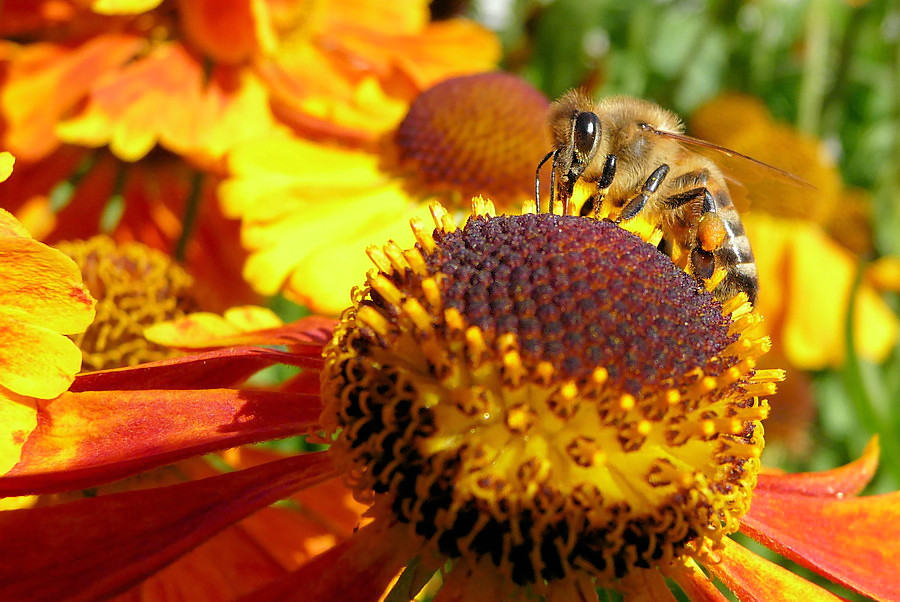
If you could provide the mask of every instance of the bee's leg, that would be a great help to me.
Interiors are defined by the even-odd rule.
[[[604,164],[604,168],[599,179],[595,184],[597,189],[583,204],[580,209],[579,215],[586,216],[593,214],[596,218],[599,214],[603,200],[606,196],[611,185],[615,177],[617,164],[617,156],[613,154],[609,154],[606,159]]]
[[[548,153],[537,165],[535,177],[535,193],[536,213],[541,213],[540,194],[540,171],[542,167],[557,151],[553,150]],[[551,204],[552,202],[553,186],[555,183],[555,173],[551,171]]]
[[[668,164],[662,164],[654,170],[645,182],[640,193],[626,203],[615,222],[618,223],[632,219],[642,210],[650,196],[655,192],[668,174],[669,168]]]

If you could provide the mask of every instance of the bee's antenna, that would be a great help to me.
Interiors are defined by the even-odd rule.
[[[557,151],[556,149],[551,151],[541,160],[536,169],[535,184],[535,194],[536,212],[540,213],[541,209],[540,196],[540,170],[550,157],[556,155]],[[553,190],[555,182],[555,169],[551,173],[551,205],[553,200]]]

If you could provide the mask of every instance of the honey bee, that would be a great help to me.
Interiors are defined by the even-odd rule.
[[[755,185],[782,195],[784,190],[799,191],[813,188],[808,183],[786,172],[731,150],[683,134],[683,126],[676,115],[649,101],[623,96],[610,97],[597,102],[582,92],[573,89],[550,107],[549,122],[555,146],[538,165],[536,175],[536,202],[540,212],[540,169],[551,157],[550,201],[570,202],[576,182],[590,184],[591,194],[581,207],[581,215],[607,216],[620,224],[641,215],[661,231],[660,250],[673,258],[677,256],[686,270],[702,281],[708,280],[718,268],[724,268],[724,277],[712,292],[723,301],[742,291],[754,305],[758,292],[757,269],[751,247],[732,196],[745,185],[751,194]]]

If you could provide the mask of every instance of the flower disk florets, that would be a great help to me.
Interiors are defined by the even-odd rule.
[[[473,216],[460,231],[437,209],[434,235],[414,224],[418,246],[405,252],[394,245],[369,251],[377,267],[336,330],[325,357],[323,425],[334,435],[334,450],[354,476],[357,490],[374,492],[375,504],[412,529],[442,555],[475,563],[490,562],[515,583],[537,586],[580,573],[607,582],[637,569],[664,566],[685,555],[702,556],[737,527],[755,485],[766,405],[756,397],[771,390],[771,375],[754,372],[754,358],[766,350],[767,340],[746,335],[757,319],[741,298],[723,306],[654,248],[611,223],[559,215]]]

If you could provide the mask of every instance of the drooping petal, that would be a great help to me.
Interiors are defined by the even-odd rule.
[[[796,600],[839,601],[838,597],[782,567],[766,560],[729,539],[724,539],[725,548],[721,553],[721,563],[707,563],[706,567],[732,591],[740,600],[758,602],[768,602],[772,600]]]
[[[879,452],[878,440],[875,436],[869,443],[860,458],[844,466],[826,471],[817,472],[782,474],[761,473],[758,478],[757,492],[763,491],[800,494],[804,495],[841,498],[858,494],[869,482],[874,475],[877,467]]]
[[[51,507],[8,511],[0,513],[0,591],[0,598],[20,600],[73,599],[100,599],[119,592],[174,560],[231,523],[294,492],[334,476],[327,454],[317,453],[289,458],[246,470],[173,486],[108,495]]]
[[[81,488],[107,482],[188,457],[247,443],[296,435],[315,429],[321,409],[318,397],[262,391],[214,390],[137,390],[67,393],[49,402],[38,402],[37,425],[22,449],[21,460],[0,481],[0,493],[16,496]]]
[[[145,330],[145,336],[150,340],[163,345],[187,349],[239,345],[321,345],[328,340],[334,321],[329,319],[315,318],[304,318],[300,322],[285,326],[271,310],[256,306],[244,306],[227,309],[222,316],[207,312],[194,313],[177,320],[156,324]],[[313,333],[312,328],[319,328]]]
[[[404,539],[400,529],[385,531],[380,526],[373,523],[358,530],[354,536],[330,549],[278,581],[251,594],[247,599],[257,602],[271,601],[350,600],[362,602],[379,600],[391,581],[411,556],[408,536]]]
[[[900,599],[900,578],[896,572],[885,568],[895,566],[900,554],[900,491],[883,495],[843,499],[757,489],[749,512],[742,521],[741,531],[776,552],[861,594],[879,599]]]
[[[355,502],[349,489],[342,485],[339,478],[333,478],[300,491],[290,497],[291,503],[264,508],[229,527],[116,599],[122,601],[147,602],[151,600],[234,600],[299,567],[310,559],[352,535],[365,507]],[[241,461],[250,456],[260,464],[280,459],[286,456],[250,446],[243,446],[220,455],[230,466],[242,468],[252,465]],[[184,480],[194,480],[219,474],[209,463],[195,458],[178,464],[164,474],[184,476]]]
[[[228,388],[243,382],[251,375],[272,364],[281,363],[315,370],[321,367],[322,361],[318,353],[303,354],[299,353],[288,353],[265,348],[244,346],[221,349],[147,363],[132,367],[78,374],[69,390],[73,392],[109,390],[178,389],[199,389]]]

